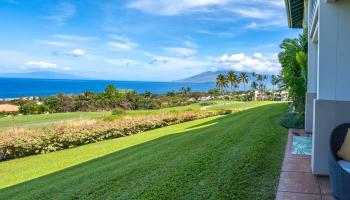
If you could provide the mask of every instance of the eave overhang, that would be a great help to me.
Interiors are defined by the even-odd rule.
[[[304,0],[285,0],[287,14],[288,22],[288,26],[291,28],[303,28],[304,10]]]

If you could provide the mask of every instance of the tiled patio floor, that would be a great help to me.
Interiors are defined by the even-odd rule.
[[[314,176],[311,172],[311,156],[301,155],[295,155],[291,153],[292,137],[294,132],[302,136],[306,134],[299,130],[290,130],[285,155],[281,172],[278,190],[276,200],[331,200],[335,199],[332,197],[328,177],[322,176]]]

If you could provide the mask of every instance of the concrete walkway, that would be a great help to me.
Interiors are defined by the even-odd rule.
[[[314,176],[311,172],[311,156],[301,155],[295,155],[291,153],[292,147],[292,139],[293,135],[312,136],[304,133],[303,131],[290,129],[289,132],[288,141],[280,177],[279,185],[276,200],[332,200],[334,199],[331,194],[331,191],[329,182],[329,178],[324,176]]]

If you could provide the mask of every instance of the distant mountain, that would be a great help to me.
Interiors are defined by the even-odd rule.
[[[0,74],[0,77],[5,78],[29,78],[46,79],[88,79],[90,78],[83,77],[65,73],[50,71],[34,71],[36,72],[18,73],[14,73]]]
[[[209,83],[216,82],[216,79],[219,74],[225,74],[228,72],[224,71],[209,71],[201,73],[200,74],[189,77],[184,79],[178,80],[175,82],[182,82],[199,83]]]
[[[216,81],[216,79],[219,74],[223,74],[226,75],[228,71],[208,71],[183,79],[175,81],[177,82],[181,82],[198,83],[215,83]],[[252,73],[247,72],[249,80],[249,82],[246,86],[246,89],[250,89],[250,86],[251,82],[254,78]],[[271,75],[267,74],[266,74],[268,78],[267,79],[265,82],[268,89],[272,88],[271,81]],[[239,89],[242,89],[242,85],[241,88]]]

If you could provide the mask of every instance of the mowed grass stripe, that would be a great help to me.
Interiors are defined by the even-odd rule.
[[[256,108],[220,118],[213,118],[186,123],[164,128],[133,136],[128,138],[136,141],[140,137],[160,134],[168,132],[168,134],[144,143],[119,151],[110,154],[68,169],[57,172],[28,182],[4,189],[0,191],[1,196],[12,198],[18,197],[31,199],[38,198],[73,199],[77,198],[88,199],[102,198],[107,199],[223,199],[230,199],[234,198],[241,199],[263,197],[258,199],[270,199],[274,196],[286,138],[286,130],[276,124],[276,118],[286,110],[286,104],[274,104]],[[14,161],[21,162],[22,158]],[[79,148],[67,150],[68,152]],[[48,154],[40,156],[48,156],[53,154]],[[93,144],[98,145],[103,143]]]

